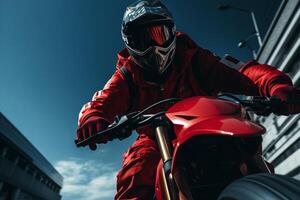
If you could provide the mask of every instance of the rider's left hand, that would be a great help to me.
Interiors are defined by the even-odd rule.
[[[273,92],[272,96],[276,96],[280,98],[283,101],[287,101],[291,100],[292,101],[296,100],[300,101],[300,89],[297,89],[291,86],[287,86],[285,87],[281,87],[277,89]],[[300,105],[299,103],[297,104],[283,104],[283,105],[278,111],[276,114],[284,115],[295,114],[296,114],[300,113]]]

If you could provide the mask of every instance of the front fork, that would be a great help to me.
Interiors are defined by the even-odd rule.
[[[180,170],[176,171],[173,175],[171,172],[172,158],[173,160],[172,154],[173,156],[173,146],[171,141],[168,136],[168,132],[166,126],[167,125],[160,125],[155,128],[155,134],[157,142],[162,158],[163,165],[162,166],[162,173],[161,182],[163,186],[164,194],[164,198],[167,200],[191,200],[193,199],[190,191],[185,177],[183,173],[180,172]]]

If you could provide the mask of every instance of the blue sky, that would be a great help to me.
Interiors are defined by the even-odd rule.
[[[0,0],[0,110],[65,177],[65,186],[62,192],[63,199],[111,199],[115,191],[115,175],[120,166],[122,154],[135,139],[135,135],[125,141],[114,141],[108,144],[99,146],[95,153],[86,148],[76,149],[74,142],[78,113],[84,103],[90,100],[95,91],[100,90],[115,70],[116,53],[123,48],[120,32],[120,26],[122,15],[127,4],[133,1],[65,0]],[[213,0],[190,0],[180,1],[164,0],[165,3],[173,13],[178,30],[188,33],[199,45],[212,51],[221,56],[227,53],[245,61],[252,58],[251,52],[236,47],[237,42],[254,32],[250,15],[234,11],[219,12],[216,8],[219,3],[230,3],[237,6],[253,9],[256,13],[259,27],[264,36],[281,0],[248,1],[232,0],[223,1]],[[257,48],[257,42],[253,38],[252,45]]]

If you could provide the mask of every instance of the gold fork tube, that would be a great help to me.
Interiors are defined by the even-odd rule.
[[[158,144],[159,149],[161,153],[163,162],[164,162],[171,159],[172,157],[172,149],[170,145],[170,142],[164,127],[162,126],[160,126],[156,128],[156,136]]]

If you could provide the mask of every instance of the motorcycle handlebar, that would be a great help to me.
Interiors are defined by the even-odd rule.
[[[131,132],[137,128],[148,125],[150,123],[158,117],[162,116],[166,113],[164,112],[160,112],[153,115],[136,115],[132,117],[132,114],[121,116],[123,117],[116,117],[115,121],[111,124],[109,125],[107,129],[97,133],[94,135],[82,141],[75,140],[75,143],[77,147],[85,146],[98,140],[98,139],[106,137],[106,138],[123,140],[131,135]]]
[[[82,147],[94,142],[98,139],[102,137],[107,137],[113,139],[117,139],[122,140],[130,136],[132,131],[140,127],[150,124],[152,120],[165,114],[165,111],[161,112],[151,115],[142,115],[151,108],[158,105],[162,103],[174,103],[182,99],[178,99],[173,98],[171,99],[166,99],[154,104],[143,110],[138,112],[134,112],[124,116],[120,117],[117,116],[114,122],[109,125],[107,129],[96,134],[82,141],[75,140],[76,147]],[[246,110],[255,112],[256,114],[265,116],[277,111],[284,104],[288,105],[289,104],[300,104],[300,100],[295,100],[283,101],[276,97],[269,97],[246,96],[246,100],[242,100],[233,95],[229,94],[223,94],[218,96],[218,98],[224,97],[228,97],[233,99],[246,108]]]
[[[245,100],[241,100],[240,103],[243,106],[249,111],[252,111],[258,115],[267,116],[272,113],[278,114],[282,107],[284,106],[297,104],[300,105],[300,100],[291,100],[283,101],[279,98],[275,96],[273,97],[252,97]]]

